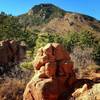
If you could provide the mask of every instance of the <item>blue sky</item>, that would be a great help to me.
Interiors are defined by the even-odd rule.
[[[69,11],[81,13],[95,17],[95,18],[100,20],[100,0],[0,0],[0,12],[3,11],[9,14],[16,15],[16,16],[22,14],[26,12],[35,5],[42,3],[50,3],[54,4],[63,9],[67,11]]]

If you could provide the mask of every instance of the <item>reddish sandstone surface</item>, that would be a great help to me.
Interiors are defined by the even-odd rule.
[[[58,43],[48,43],[47,45],[41,48],[37,51],[37,54],[33,62],[34,70],[35,70],[35,74],[33,78],[31,80],[27,85],[23,96],[23,100],[62,100],[64,99],[59,99],[64,92],[73,84],[76,80],[75,74],[73,68],[73,62],[72,62],[68,52],[65,51],[63,47]]]

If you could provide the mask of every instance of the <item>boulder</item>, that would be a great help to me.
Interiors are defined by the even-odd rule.
[[[85,84],[82,86],[83,87],[76,90],[74,90],[76,91],[71,94],[73,95],[71,96],[76,97],[82,94],[87,90],[88,90],[88,88],[87,84]]]

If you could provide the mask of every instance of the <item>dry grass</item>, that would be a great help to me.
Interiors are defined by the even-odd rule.
[[[21,80],[6,78],[8,79],[3,80],[1,84],[0,82],[0,100],[22,100],[24,90],[26,85],[25,85],[24,81],[19,81]]]

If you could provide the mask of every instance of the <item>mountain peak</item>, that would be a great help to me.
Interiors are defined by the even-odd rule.
[[[36,7],[36,6],[39,7],[50,7],[55,6],[53,4],[49,3],[42,3],[38,5],[33,6]]]
[[[46,14],[48,15],[49,14],[50,15],[56,13],[60,15],[61,13],[65,13],[65,11],[56,6],[52,4],[46,3],[48,4],[41,3],[43,4],[36,5],[29,10],[28,15],[33,15],[36,14],[36,15],[40,14],[38,15],[42,14],[40,15],[44,14],[42,15]]]

